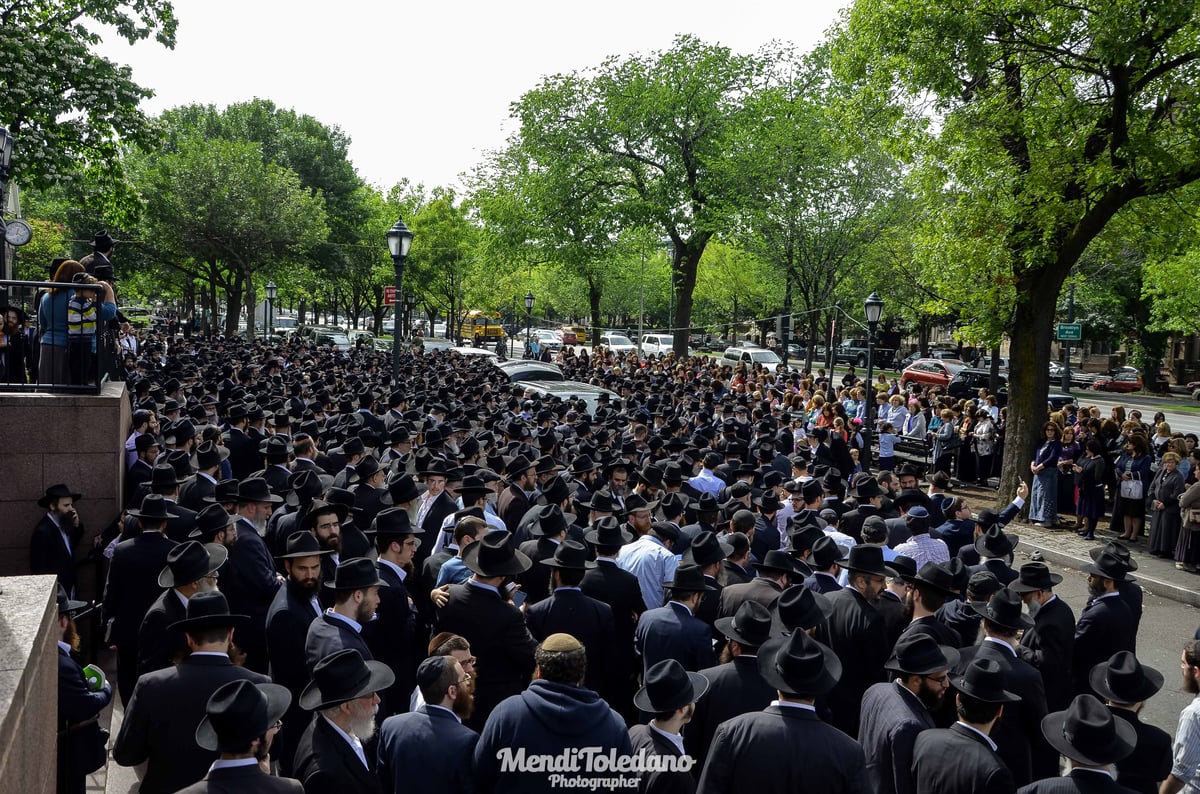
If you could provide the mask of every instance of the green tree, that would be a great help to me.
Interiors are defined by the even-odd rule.
[[[1145,197],[1170,193],[1200,177],[1200,108],[1194,98],[1200,79],[1200,6],[1175,0],[1148,0],[1132,3],[985,0],[966,6],[931,0],[857,0],[837,40],[839,74],[859,86],[863,97],[891,96],[936,118],[938,130],[922,161],[930,187],[951,197],[939,219],[946,252],[983,251],[964,260],[975,265],[961,282],[965,290],[996,294],[968,302],[964,310],[1010,337],[1011,347],[1009,440],[1004,452],[1002,493],[1010,493],[1025,471],[1045,412],[1051,332],[1062,284],[1088,247],[1122,209]]]

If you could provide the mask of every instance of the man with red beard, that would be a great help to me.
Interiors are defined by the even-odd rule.
[[[267,645],[270,662],[270,674],[274,682],[286,687],[292,694],[291,704],[285,714],[281,730],[272,744],[273,755],[279,760],[281,775],[290,776],[296,744],[308,721],[299,704],[299,696],[310,681],[304,651],[309,624],[322,613],[318,598],[322,580],[322,558],[332,553],[322,548],[318,540],[311,532],[299,531],[288,537],[285,554],[281,555],[287,576],[284,586],[280,588],[268,612],[266,622]]]
[[[385,794],[400,791],[437,791],[451,794],[474,791],[472,758],[479,734],[462,724],[462,720],[470,716],[473,705],[471,675],[465,672],[461,663],[452,656],[430,656],[418,667],[416,680],[425,702],[415,711],[390,717],[383,722],[379,732],[377,771]]]
[[[1173,751],[1173,763],[1170,775],[1163,782],[1159,790],[1164,794],[1171,794],[1200,787],[1200,640],[1191,640],[1185,644],[1181,658],[1181,667],[1183,675],[1183,691],[1194,698],[1180,713]]]

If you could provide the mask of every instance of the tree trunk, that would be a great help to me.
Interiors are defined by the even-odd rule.
[[[678,360],[685,360],[690,336],[691,317],[693,306],[693,295],[696,283],[698,264],[710,235],[697,233],[683,247],[677,246],[675,252],[675,258],[672,264],[673,286],[676,298],[674,324],[673,350]]]
[[[1041,437],[1039,430],[1047,420],[1048,368],[1052,329],[1057,309],[1058,295],[1068,270],[1048,267],[1026,277],[1016,285],[1018,296],[1011,326],[1008,416],[997,505],[1007,504],[1015,494],[1018,482],[1030,480],[1029,465]]]
[[[245,306],[247,314],[246,331],[246,339],[253,340],[256,335],[256,293],[252,279],[246,278],[245,302]]]
[[[591,328],[589,330],[589,339],[592,347],[594,348],[598,341],[596,332],[600,325],[600,313],[601,291],[594,278],[589,275],[587,279],[590,317]]]
[[[227,289],[227,298],[225,332],[226,337],[234,337],[237,333],[238,318],[240,314],[243,286],[244,282],[242,273],[238,271],[234,278],[234,284]]]
[[[306,299],[302,298],[301,297],[298,308],[298,319],[297,321],[299,325],[304,325],[306,321],[306,315],[307,303]]]

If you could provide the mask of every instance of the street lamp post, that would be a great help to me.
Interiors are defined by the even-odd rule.
[[[403,275],[406,261],[413,238],[413,234],[404,223],[401,217],[386,233],[387,243],[394,267],[395,291],[395,307],[401,300]],[[392,357],[392,386],[398,385],[399,362],[399,329],[393,328]]]
[[[266,333],[267,337],[273,333],[274,311],[274,304],[278,294],[278,287],[272,280],[266,285],[267,307],[267,312]]]
[[[525,358],[527,359],[531,357],[532,350],[531,345],[531,313],[535,298],[532,292],[528,291],[524,297],[524,302],[526,310],[526,333]]]
[[[876,331],[883,311],[884,301],[874,290],[864,301],[864,310],[868,326],[868,338],[867,371],[866,377],[867,387],[865,397],[867,401],[864,426],[864,449],[862,453],[864,471],[869,469],[871,452],[871,433],[873,432],[875,416],[875,389],[873,381],[873,357]]]

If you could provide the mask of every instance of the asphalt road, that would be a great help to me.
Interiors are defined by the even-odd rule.
[[[1145,593],[1143,615],[1139,628],[1137,651],[1139,661],[1162,672],[1165,677],[1164,688],[1146,704],[1141,716],[1144,721],[1158,726],[1174,736],[1179,713],[1192,698],[1181,691],[1182,675],[1179,665],[1183,644],[1193,636],[1200,622],[1200,609]],[[1052,570],[1063,575],[1064,581],[1055,590],[1056,594],[1070,605],[1078,619],[1087,600],[1086,575],[1078,571],[1050,565]],[[1018,549],[1014,565],[1018,566],[1030,560]]]

